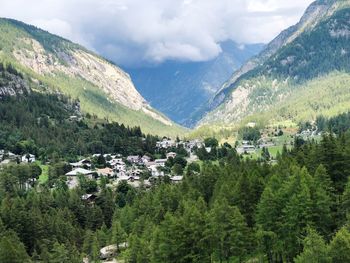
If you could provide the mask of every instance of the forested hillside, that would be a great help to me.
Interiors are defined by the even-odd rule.
[[[83,115],[80,110],[79,100],[71,99],[59,93],[49,93],[34,91],[30,88],[28,82],[24,80],[22,75],[10,66],[0,65],[0,80],[2,84],[0,91],[0,149],[11,151],[17,154],[32,153],[44,160],[55,158],[74,159],[78,156],[97,153],[118,152],[122,154],[141,154],[154,151],[154,146],[158,137],[142,134],[140,127],[129,127],[102,119],[98,119],[96,115],[87,114]]]
[[[299,24],[306,24],[284,44],[253,68],[235,78],[217,97],[226,100],[220,104],[216,105],[216,109],[203,118],[200,124],[217,124],[227,125],[237,124],[248,119],[257,121],[268,120],[269,125],[277,122],[290,121],[294,123],[307,120],[315,120],[317,113],[331,116],[347,111],[349,103],[348,93],[349,67],[349,24],[350,10],[348,1],[315,1],[307,11]],[[322,8],[324,15],[315,15],[309,18],[308,14],[312,8]],[[328,99],[331,99],[338,103],[328,103]]]
[[[58,181],[52,190],[49,185],[39,185],[30,189],[24,188],[23,181],[36,175],[36,169],[31,165],[19,165],[9,166],[0,172],[0,236],[0,262],[80,262],[84,256],[94,261],[99,261],[99,249],[107,245],[128,243],[128,249],[124,248],[118,258],[131,262],[272,262],[348,262],[350,258],[350,231],[348,218],[350,211],[350,184],[348,177],[350,170],[350,132],[342,130],[334,135],[324,135],[320,142],[296,139],[293,148],[289,150],[285,147],[274,164],[262,159],[256,160],[242,159],[227,143],[218,149],[218,162],[207,162],[202,165],[190,164],[186,170],[185,180],[179,184],[169,184],[168,180],[160,181],[149,190],[137,189],[122,183],[114,190],[101,183],[100,191],[94,206],[79,198],[89,190],[84,184],[73,190],[68,190],[65,184]],[[57,163],[50,163],[51,174],[60,174],[62,167]]]

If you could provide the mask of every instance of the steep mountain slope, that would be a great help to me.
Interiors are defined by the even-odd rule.
[[[84,156],[99,153],[117,152],[124,155],[129,155],[145,153],[154,153],[154,146],[159,138],[155,136],[144,135],[139,127],[126,127],[121,124],[93,118],[88,116],[82,118],[79,102],[71,99],[59,93],[47,93],[35,91],[36,83],[26,78],[11,67],[5,66],[0,63],[0,149],[12,152],[19,155],[30,153],[43,160],[51,159],[57,159],[58,156],[67,160],[75,160],[80,156]],[[0,151],[0,162],[4,160]],[[74,115],[78,118],[70,118]]]
[[[282,32],[277,38],[273,40],[261,54],[250,61],[234,74],[231,78],[216,95],[209,105],[206,110],[210,112],[200,121],[200,125],[215,123],[231,124],[239,122],[248,117],[254,115],[256,119],[258,115],[275,116],[269,121],[291,119],[296,122],[302,119],[312,119],[317,114],[333,112],[337,113],[350,109],[350,100],[340,104],[324,105],[322,96],[333,96],[334,101],[340,98],[346,98],[349,83],[346,75],[350,69],[349,47],[350,27],[350,1],[315,1],[307,10],[298,24]],[[297,98],[298,106],[303,112],[295,113],[291,107],[287,111],[284,105],[289,105],[292,100]],[[303,96],[309,87],[313,87],[314,96],[310,97]],[[341,84],[337,86],[337,93],[333,94],[334,88],[330,84],[330,78],[334,83]],[[316,81],[318,84],[317,89],[313,86]]]
[[[183,132],[181,128],[173,123],[167,118],[153,109],[135,88],[128,74],[113,64],[80,46],[64,39],[18,21],[6,19],[0,19],[0,62],[13,65],[18,71],[37,82],[39,87],[43,85],[52,91],[57,90],[74,98],[79,98],[83,112],[88,112],[96,115],[100,118],[106,118],[132,126],[141,125],[146,132],[154,132],[162,134],[177,134]]]
[[[193,124],[188,121],[188,117],[198,108],[212,97],[226,80],[227,80],[233,71],[238,69],[244,62],[261,51],[263,44],[241,46],[231,41],[227,41],[221,44],[222,50],[221,54],[216,58],[210,61],[204,62],[168,62],[152,67],[133,68],[127,69],[140,92],[154,107],[162,111],[173,120],[184,125],[190,126]]]

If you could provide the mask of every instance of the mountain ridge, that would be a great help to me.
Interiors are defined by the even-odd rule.
[[[184,131],[180,126],[176,125],[166,117],[152,108],[136,89],[129,75],[119,67],[81,46],[70,41],[19,21],[2,18],[0,22],[1,41],[0,48],[0,61],[10,64],[37,81],[73,97],[81,99],[82,111],[94,113],[101,118],[107,118],[124,123],[131,126],[145,124],[147,132],[158,132],[162,129],[170,133],[180,133]],[[152,124],[157,128],[153,129]],[[132,116],[127,119],[127,115]]]
[[[232,77],[223,87],[210,102],[205,110],[202,111],[201,119],[198,125],[209,124],[213,122],[219,123],[222,119],[226,123],[236,123],[252,113],[267,110],[270,104],[275,102],[266,96],[274,96],[279,93],[281,97],[276,100],[286,99],[286,95],[273,90],[274,88],[284,86],[283,82],[289,82],[288,85],[293,85],[292,82],[296,82],[306,72],[316,72],[312,77],[317,77],[316,73],[322,74],[326,74],[330,72],[321,73],[321,65],[334,70],[341,70],[345,65],[332,67],[322,65],[327,63],[326,55],[332,56],[332,61],[336,66],[341,62],[336,60],[336,54],[331,53],[329,46],[336,45],[331,36],[326,31],[322,22],[337,15],[342,10],[346,10],[349,5],[349,1],[315,1],[308,8],[298,24],[283,31],[256,57],[251,60],[238,71],[234,73]],[[296,71],[298,66],[303,68],[304,72],[298,71],[299,75],[294,76],[290,70]],[[321,56],[326,59],[324,63],[315,63],[317,56]],[[320,34],[324,34],[328,42],[322,45],[322,49],[316,49],[325,42]],[[261,94],[267,93],[257,98],[253,98],[254,94],[259,92],[259,89]],[[258,103],[259,100],[268,107],[261,107]],[[307,52],[311,54],[317,54],[313,60]],[[319,42],[312,43],[314,37]],[[255,106],[249,105],[256,100]],[[346,40],[341,43],[346,47]],[[311,62],[315,69],[311,70]],[[328,48],[326,54],[323,48]],[[266,78],[273,80],[269,80],[264,84]],[[283,75],[279,74],[283,71],[286,71]],[[248,68],[247,72],[243,71]]]

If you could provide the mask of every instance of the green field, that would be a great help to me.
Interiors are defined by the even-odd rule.
[[[38,179],[40,184],[45,184],[48,180],[48,172],[49,166],[47,165],[40,164],[40,168],[42,169],[42,173],[39,177],[39,179]]]

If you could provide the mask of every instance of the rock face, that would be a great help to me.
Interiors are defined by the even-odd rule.
[[[303,68],[305,72],[314,70],[318,65],[311,65],[307,56],[315,56],[319,53],[326,57],[328,55],[336,58],[337,54],[325,54],[326,50],[324,46],[320,46],[318,51],[316,46],[320,44],[330,48],[326,44],[316,43],[303,43],[300,39],[309,33],[314,35],[318,34],[325,35],[323,31],[316,32],[320,24],[327,19],[332,17],[336,12],[349,6],[349,1],[319,0],[311,4],[307,9],[299,22],[295,25],[283,31],[273,40],[268,45],[259,55],[251,59],[237,71],[232,76],[209,102],[205,108],[201,110],[199,125],[207,124],[218,122],[229,124],[239,121],[248,116],[257,112],[267,110],[275,104],[284,100],[291,91],[286,88],[287,84],[291,82],[290,76],[294,77],[293,81],[298,80],[300,76],[293,73],[298,72],[298,68]],[[329,36],[335,38],[339,37],[344,39],[349,37],[349,28],[343,25],[343,27],[335,29],[329,30]],[[292,46],[294,49],[298,49],[302,50],[294,53],[287,49]],[[341,52],[342,57],[346,55],[348,51],[345,47]],[[333,67],[336,69],[343,67],[344,62],[342,65]],[[286,87],[283,91],[281,87]],[[300,55],[303,51],[303,57]]]
[[[185,130],[175,124],[166,117],[154,109],[150,105],[140,94],[135,87],[129,75],[117,66],[94,53],[77,44],[37,28],[15,20],[0,18],[0,63],[12,65],[15,69],[24,74],[24,79],[38,88],[44,87],[45,92],[58,92],[80,101],[82,112],[93,114],[97,117],[119,122],[129,126],[141,126],[146,133],[153,133],[162,135],[179,134]],[[5,94],[15,94],[13,81],[6,84],[0,83],[0,93]]]
[[[36,73],[42,75],[50,75],[54,76],[59,74],[63,74],[73,78],[81,78],[100,88],[103,92],[107,94],[111,100],[117,102],[126,107],[136,111],[141,110],[146,114],[162,122],[167,125],[172,125],[170,121],[153,111],[151,107],[139,93],[132,82],[129,75],[116,66],[97,56],[83,49],[75,49],[57,52],[56,54],[48,53],[40,43],[34,39],[26,38],[19,39],[26,48],[16,49],[13,50],[14,57],[23,65],[31,69]]]
[[[205,106],[198,111],[195,117],[198,120],[204,118],[198,123],[202,124],[208,122],[208,117],[203,117],[208,113],[213,111],[221,105],[227,100],[236,101],[236,99],[231,99],[232,90],[236,88],[238,83],[241,79],[246,77],[245,75],[250,73],[263,64],[273,56],[283,47],[290,43],[305,31],[310,31],[321,20],[325,17],[331,15],[336,9],[337,1],[331,0],[319,0],[311,4],[307,9],[298,23],[281,32],[276,38],[272,40],[260,54],[247,61],[239,70],[235,71],[228,81],[225,82],[222,87]]]
[[[1,99],[7,96],[14,96],[27,94],[31,92],[31,91],[27,83],[23,79],[18,76],[11,74],[7,72],[3,71],[4,72],[1,72],[2,77],[0,77],[0,99]]]

